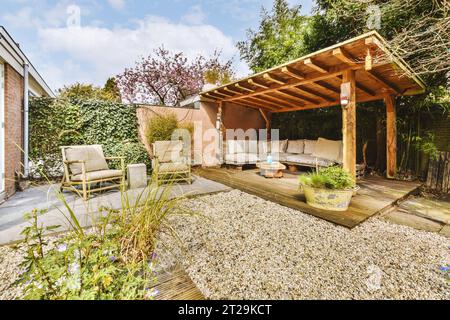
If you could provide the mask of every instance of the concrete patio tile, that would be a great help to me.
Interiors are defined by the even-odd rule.
[[[420,197],[413,197],[401,203],[400,208],[422,217],[431,219],[435,221],[441,222],[445,224],[450,224],[450,201],[448,200],[429,199]]]
[[[28,224],[23,218],[24,214],[34,209],[44,209],[49,211],[47,213],[39,217],[39,223],[45,226],[56,225],[61,226],[54,232],[62,232],[70,229],[70,225],[67,220],[70,216],[68,210],[56,196],[57,185],[48,185],[29,189],[22,192],[18,193],[0,206],[0,245],[19,240],[22,238],[20,233]],[[81,199],[72,193],[66,192],[64,194],[66,201],[83,227],[88,227],[92,225],[94,219],[99,217],[100,208],[120,209],[122,205],[121,193],[117,191],[111,191],[106,193],[98,195],[86,202]],[[227,191],[232,189],[219,183],[199,177],[195,177],[193,184],[174,184],[171,191],[171,197],[180,196],[184,196],[188,197]],[[141,201],[144,201],[146,192],[149,192],[152,187],[132,190],[128,190],[126,194],[131,204],[135,204],[141,195]]]
[[[394,223],[408,226],[416,229],[433,232],[439,232],[442,228],[442,224],[423,217],[417,216],[401,210],[397,210],[387,214],[383,218]]]
[[[449,238],[450,238],[450,225],[448,224],[446,225],[441,229],[440,234],[441,234]]]

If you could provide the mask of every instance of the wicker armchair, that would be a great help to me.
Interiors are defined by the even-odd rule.
[[[84,200],[88,200],[89,194],[95,192],[107,190],[115,188],[123,188],[125,185],[125,162],[123,157],[105,157],[101,145],[90,145],[88,146],[65,146],[61,147],[63,160],[64,172],[63,178],[61,184],[61,191],[65,189],[75,192],[80,195],[80,190],[75,186],[81,186],[82,196]],[[121,170],[111,170],[108,165],[107,161],[113,161],[121,161]],[[95,184],[101,184],[95,188],[90,187]],[[108,185],[102,186],[103,183],[109,183]]]
[[[186,181],[190,184],[192,183],[191,176],[191,162],[189,154],[190,153],[183,149],[183,141],[156,141],[153,145],[153,156],[152,163],[154,179],[155,179],[157,183],[162,182],[167,182]]]

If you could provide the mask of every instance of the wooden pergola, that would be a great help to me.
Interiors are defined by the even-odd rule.
[[[288,112],[342,105],[343,167],[355,176],[356,172],[356,103],[380,100],[385,100],[387,116],[387,178],[393,178],[396,174],[396,154],[397,150],[396,139],[396,115],[395,100],[396,96],[422,94],[425,90],[424,83],[403,60],[393,54],[385,40],[377,32],[373,31],[357,37],[237,81],[200,93],[202,97],[215,101],[218,105],[218,120],[221,121],[223,108],[228,101],[246,108],[259,109],[266,122],[266,128],[271,129],[271,113]]]

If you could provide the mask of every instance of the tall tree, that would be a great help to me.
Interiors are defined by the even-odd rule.
[[[117,85],[116,79],[114,77],[110,77],[105,84],[104,88],[103,86],[103,91],[105,95],[106,96],[110,99],[109,100],[117,102],[121,102],[121,98],[120,91]]]
[[[136,103],[174,106],[184,99],[194,94],[198,93],[206,82],[212,82],[219,85],[222,81],[227,81],[232,78],[234,74],[231,61],[222,63],[220,57],[220,52],[215,52],[212,57],[206,58],[200,55],[191,61],[182,53],[172,53],[162,47],[154,51],[154,54],[137,62],[133,68],[128,68],[121,74],[117,76],[117,82],[121,95],[125,102]]]
[[[301,6],[298,5],[290,7],[287,0],[275,0],[272,10],[270,12],[262,7],[260,25],[258,30],[249,29],[247,32],[247,40],[238,42],[237,46],[240,52],[241,58],[246,61],[254,72],[258,72],[278,64],[300,57],[308,51],[303,42],[304,36],[308,29],[309,18],[300,14]]]

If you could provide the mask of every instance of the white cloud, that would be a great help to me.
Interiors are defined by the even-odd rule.
[[[162,45],[168,50],[185,53],[187,57],[192,58],[199,54],[210,55],[217,49],[222,50],[223,57],[227,59],[239,56],[232,39],[214,26],[204,24],[198,25],[191,25],[173,22],[161,17],[150,16],[140,21],[135,28],[124,28],[118,27],[113,29],[90,26],[75,28],[43,28],[38,31],[40,45],[44,53],[59,53],[66,57],[66,63],[59,68],[49,65],[41,71],[53,88],[78,81],[91,82],[100,85],[104,83],[108,77],[122,72],[124,68],[133,66],[134,62],[141,57],[151,54],[153,50]],[[239,76],[248,73],[248,67],[243,63],[237,64]]]
[[[110,5],[112,7],[117,10],[123,9],[125,5],[125,0],[108,0],[108,2]]]
[[[203,24],[206,17],[206,15],[203,11],[202,7],[199,5],[194,5],[196,6],[192,6],[186,14],[181,17],[182,21],[186,23],[195,25],[196,24]]]

